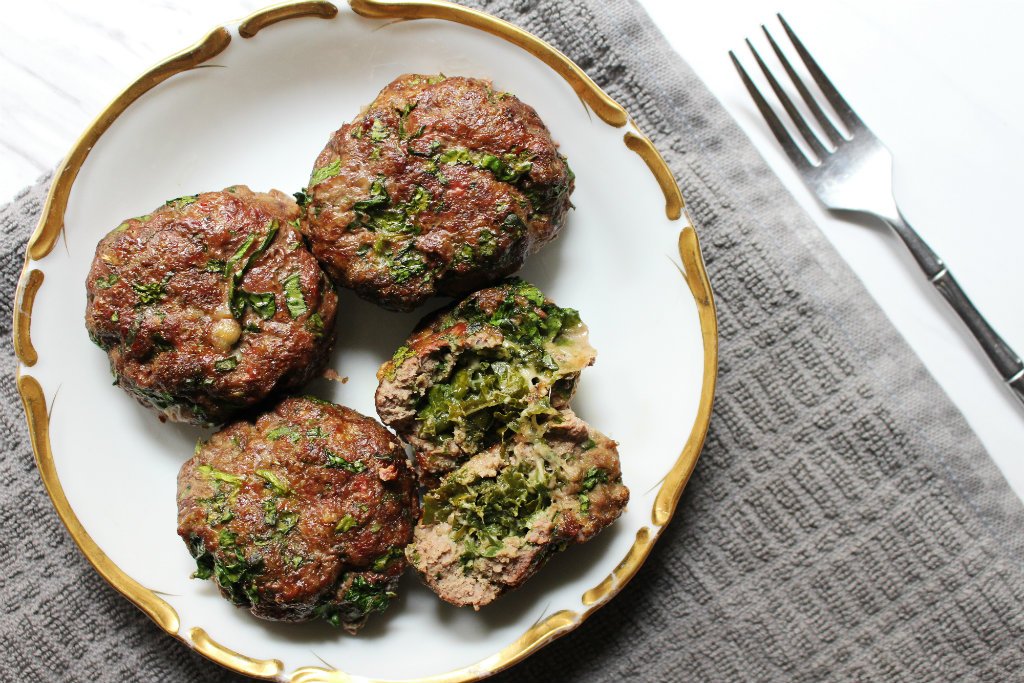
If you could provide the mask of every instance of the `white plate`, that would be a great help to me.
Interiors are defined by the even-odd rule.
[[[638,568],[672,511],[699,452],[709,417],[717,355],[713,305],[693,231],[666,214],[679,214],[678,193],[662,160],[622,113],[564,58],[526,33],[464,9],[409,2],[392,11],[446,17],[402,22],[366,18],[321,2],[279,7],[212,32],[205,41],[140,77],[85,133],[56,179],[40,228],[33,240],[19,290],[15,329],[20,359],[19,378],[43,480],[71,533],[101,574],[173,635],[231,669],[288,680],[472,680],[507,666],[571,629],[619,590]],[[328,136],[397,75],[410,72],[486,77],[538,109],[576,173],[575,208],[560,238],[530,259],[521,274],[561,305],[577,308],[590,329],[599,362],[584,372],[574,405],[579,415],[619,442],[624,479],[633,494],[626,513],[593,541],[558,554],[522,589],[476,612],[445,605],[408,573],[399,598],[354,638],[321,622],[297,625],[265,623],[222,600],[212,582],[189,579],[195,565],[176,533],[175,478],[202,431],[161,422],[112,384],[106,356],[89,342],[83,325],[84,281],[98,240],[125,217],[147,213],[168,198],[244,183],[255,190],[302,188]],[[374,416],[375,369],[397,348],[426,308],[410,315],[386,312],[343,291],[333,368],[348,382],[315,382],[311,392]],[[387,7],[356,1],[361,12],[385,14]],[[321,14],[272,23],[265,20],[306,12]]]

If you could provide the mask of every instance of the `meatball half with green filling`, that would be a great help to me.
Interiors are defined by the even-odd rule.
[[[389,309],[410,310],[432,295],[462,295],[518,270],[526,257],[554,238],[566,219],[575,177],[535,110],[510,93],[493,90],[489,81],[463,77],[404,75],[389,84],[356,119],[335,132],[315,163],[307,189],[298,195],[307,206],[303,227],[314,254],[337,283]]]
[[[444,600],[455,605],[480,608],[506,592],[518,588],[539,569],[550,556],[570,544],[585,542],[617,518],[628,502],[629,491],[622,483],[616,444],[583,422],[568,408],[549,421],[542,434],[515,434],[510,441],[475,455],[424,496],[423,516],[406,553],[426,584]]]
[[[533,285],[516,279],[476,292],[453,307],[428,317],[378,372],[379,385],[375,396],[379,417],[414,449],[417,472],[423,485],[432,486],[467,459],[500,444],[514,434],[535,433],[569,404],[581,369],[593,363],[596,354],[588,341],[588,330],[574,309],[558,307]]]
[[[183,465],[178,477],[178,532],[197,562],[196,578],[212,578],[229,602],[248,608],[255,616],[269,620],[303,621],[319,617],[354,633],[372,612],[384,610],[395,595],[397,583],[406,566],[404,552],[419,514],[416,486],[400,442],[375,420],[352,410],[310,398],[289,398],[254,422],[238,421],[214,434],[208,443],[198,443],[195,456]]]
[[[306,249],[297,228],[300,210],[292,198],[279,192],[256,193],[241,185],[218,192],[208,192],[168,201],[148,215],[125,220],[99,242],[86,283],[87,297],[86,326],[91,339],[107,352],[116,383],[166,420],[215,425],[267,398],[273,392],[295,390],[322,371],[333,347],[337,294],[314,258]]]

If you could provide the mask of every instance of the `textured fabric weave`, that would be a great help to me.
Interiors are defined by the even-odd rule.
[[[498,681],[874,681],[1020,681],[1024,674],[1024,510],[961,417],[860,285],[688,67],[672,52],[641,10],[627,0],[548,2],[487,0],[468,3],[530,30],[568,54],[626,109],[662,151],[676,176],[702,240],[720,317],[720,383],[706,447],[674,518],[634,581],[580,627],[493,680]],[[0,681],[245,681],[194,654],[162,632],[97,576],[68,537],[39,482],[12,373],[2,378],[3,490],[0,499],[0,595]],[[0,315],[5,322],[0,357],[12,369],[11,306],[26,240],[38,217],[47,184],[45,180],[2,209]]]

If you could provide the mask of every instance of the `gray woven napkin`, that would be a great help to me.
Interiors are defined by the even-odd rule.
[[[674,518],[638,575],[620,594],[577,629],[493,680],[498,681],[882,681],[1020,681],[1024,677],[1024,511],[966,424],[818,230],[794,203],[728,116],[632,1],[481,1],[468,3],[522,26],[565,51],[628,111],[662,151],[676,175],[702,240],[719,311],[721,361],[717,399],[704,452]],[[161,631],[96,575],[67,536],[37,476],[12,374],[2,378],[3,481],[0,508],[0,681],[245,681],[194,654]],[[2,361],[14,368],[9,321],[25,243],[41,209],[45,180],[2,209]]]

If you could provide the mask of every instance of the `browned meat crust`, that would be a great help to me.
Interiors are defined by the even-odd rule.
[[[108,353],[115,382],[164,419],[214,425],[266,398],[271,392],[293,390],[321,372],[333,347],[337,295],[311,254],[304,247],[297,227],[300,210],[293,200],[280,192],[254,193],[244,185],[169,201],[146,216],[126,220],[100,241],[87,280],[86,326],[91,338]]]
[[[593,363],[595,352],[587,340],[587,330],[575,310],[557,307],[535,287],[523,281],[513,280],[477,292],[455,305],[427,317],[394,356],[379,369],[376,406],[381,419],[413,447],[420,482],[429,487],[468,458],[501,442],[508,433],[542,422],[569,403],[581,369]]]
[[[542,437],[515,436],[514,442],[476,455],[425,496],[423,518],[406,553],[426,584],[448,603],[477,608],[522,585],[557,551],[569,544],[585,542],[616,519],[628,503],[629,491],[622,483],[616,444],[565,409],[557,420],[552,420]]]
[[[178,532],[197,561],[197,578],[213,578],[226,598],[263,619],[298,621],[321,617],[354,633],[365,622],[368,612],[385,609],[406,566],[403,551],[419,513],[415,484],[400,443],[376,421],[347,408],[307,398],[289,398],[253,423],[239,420],[213,435],[208,443],[197,445],[197,454],[182,467],[178,477]]]
[[[303,227],[315,255],[335,281],[388,308],[409,311],[431,295],[461,295],[518,269],[526,257],[557,236],[568,210],[575,178],[535,110],[511,94],[492,90],[490,82],[462,77],[403,75],[384,88],[364,112],[333,135],[315,163],[306,196],[308,203]]]

